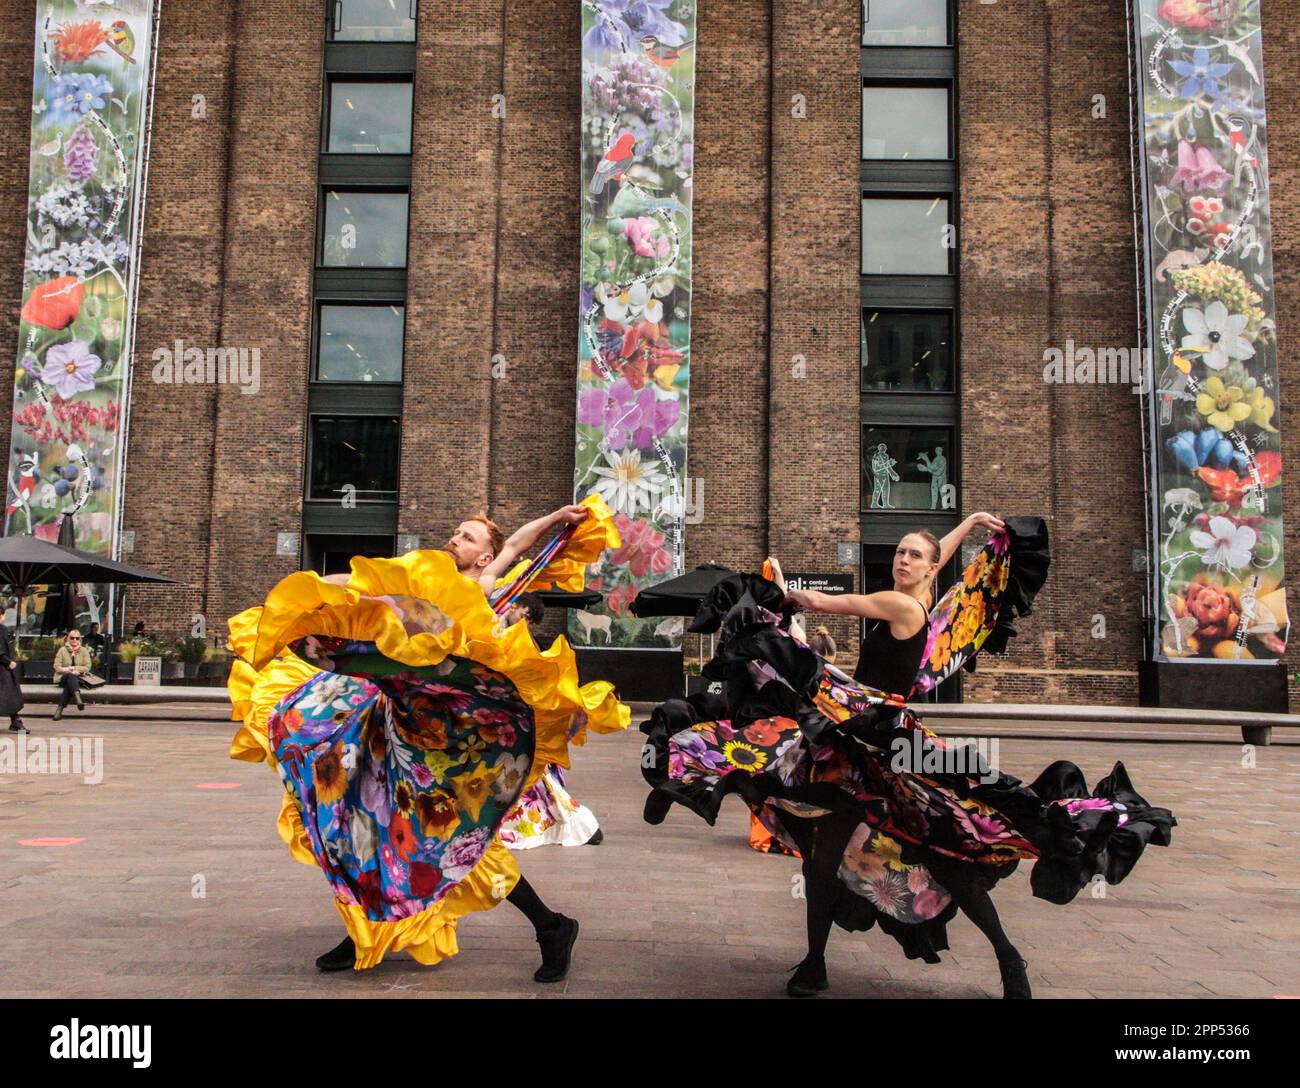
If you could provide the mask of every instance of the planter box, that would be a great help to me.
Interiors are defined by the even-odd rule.
[[[54,675],[52,661],[42,661],[30,660],[22,663],[20,669],[22,680],[30,682],[52,682]]]

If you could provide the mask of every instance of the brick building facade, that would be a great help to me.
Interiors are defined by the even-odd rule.
[[[1141,414],[1128,387],[1044,384],[1043,350],[1065,343],[1131,346],[1137,338],[1126,14],[1122,0],[1080,6],[1067,0],[960,0],[955,20],[958,415],[960,509],[1044,515],[1052,530],[1054,573],[1009,657],[987,662],[964,684],[967,699],[1136,703],[1145,576],[1132,561],[1145,548]],[[301,565],[299,555],[277,556],[277,533],[303,533],[321,172],[327,31],[320,0],[186,0],[162,5],[123,524],[135,533],[134,561],[184,581],[182,587],[131,590],[128,617],[179,634],[200,613],[215,627]],[[687,567],[709,560],[749,569],[775,551],[789,570],[838,572],[836,544],[863,540],[861,436],[861,3],[699,0],[697,29],[692,416],[688,473],[703,484],[704,520],[687,531]],[[573,469],[580,5],[559,0],[422,2],[412,60],[414,85],[399,493],[392,530],[437,546],[464,513],[485,507],[508,528],[571,500]],[[34,3],[4,0],[0,39],[0,338],[0,389],[10,390],[21,292]],[[1289,316],[1300,296],[1295,190],[1300,159],[1299,13],[1274,2],[1264,12],[1280,344],[1300,336]],[[157,385],[150,380],[152,350],[175,341],[261,350],[261,388],[251,397],[232,385]],[[1300,536],[1300,491],[1286,482],[1290,552]],[[829,623],[843,649],[857,653],[852,623]],[[1284,388],[1300,379],[1292,354],[1280,356]]]

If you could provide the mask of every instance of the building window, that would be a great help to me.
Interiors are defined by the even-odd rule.
[[[946,85],[866,84],[862,90],[862,158],[866,160],[947,160],[951,158],[951,110],[949,89]]]
[[[943,196],[898,198],[865,193],[862,202],[862,275],[946,275],[950,273],[952,231],[949,199]]]
[[[952,427],[864,424],[862,430],[863,510],[937,511],[958,510],[954,484]]]
[[[329,10],[329,39],[335,41],[390,42],[414,42],[415,38],[417,0],[331,0]]]
[[[944,47],[952,44],[948,0],[863,0],[862,46],[903,46]]]
[[[325,189],[324,194],[324,218],[322,244],[322,265],[329,267],[378,267],[398,268],[406,266],[409,194],[405,192],[381,192],[353,190]]]
[[[951,361],[952,315],[947,311],[899,311],[866,308],[862,312],[862,391],[952,392],[954,387]]]
[[[411,154],[412,103],[413,84],[408,81],[334,81],[330,83],[326,151],[331,153],[374,154]]]
[[[394,305],[321,304],[318,313],[317,359],[314,379],[323,382],[363,382],[396,383],[402,381],[405,307]]]
[[[399,423],[397,418],[316,416],[311,419],[310,476],[308,490],[308,499],[342,501],[352,498],[355,502],[394,501],[397,497],[399,452]]]

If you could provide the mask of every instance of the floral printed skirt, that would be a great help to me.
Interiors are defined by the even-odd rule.
[[[236,716],[244,722],[231,748],[232,757],[272,763],[285,786],[279,829],[295,857],[321,868],[357,952],[357,968],[373,966],[388,952],[403,949],[427,964],[456,953],[456,922],[470,912],[492,908],[510,893],[520,873],[498,835],[514,807],[550,765],[568,765],[567,745],[582,742],[588,729],[603,733],[626,728],[631,715],[605,683],[578,685],[574,654],[562,637],[547,651],[538,650],[524,624],[504,628],[477,586],[457,573],[450,557],[440,552],[415,552],[394,560],[355,560],[349,586],[340,587],[307,573],[292,575],[273,590],[264,606],[231,619],[231,644],[238,656],[229,683]]]
[[[908,957],[934,962],[947,946],[946,925],[958,908],[953,890],[988,889],[1026,860],[1034,862],[1030,883],[1034,896],[1065,904],[1092,880],[1119,883],[1133,869],[1147,844],[1168,845],[1176,822],[1170,811],[1152,806],[1135,791],[1121,763],[1090,791],[1081,771],[1071,762],[1055,762],[1030,784],[996,771],[969,747],[951,748],[926,728],[900,698],[866,688],[835,672],[784,629],[781,591],[757,576],[739,575],[719,585],[700,615],[714,614],[724,636],[704,674],[725,682],[726,695],[696,695],[663,703],[641,727],[653,757],[643,763],[643,775],[654,790],[713,823],[727,794],[738,793],[773,839],[805,858],[805,871],[838,872],[834,920],[850,931],[879,925],[900,943]],[[839,850],[838,859],[820,855],[820,849]]]
[[[499,835],[501,842],[511,850],[523,850],[545,845],[584,846],[600,828],[593,811],[579,803],[568,793],[562,769],[557,766],[547,768],[538,782],[521,797],[500,828]]]

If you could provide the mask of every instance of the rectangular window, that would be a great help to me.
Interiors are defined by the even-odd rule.
[[[949,213],[950,201],[945,197],[901,198],[864,195],[862,202],[862,275],[950,275],[951,240],[954,236]]]
[[[332,41],[413,42],[415,38],[417,0],[331,0],[329,8],[329,36]]]
[[[862,430],[862,505],[864,510],[938,511],[959,509],[952,473],[952,428],[943,427],[864,424]]]
[[[946,47],[951,44],[948,0],[863,0],[863,23],[862,46],[876,46]]]
[[[308,499],[343,501],[350,498],[357,502],[395,501],[397,496],[399,455],[399,422],[396,418],[317,416],[311,419],[311,448]]]
[[[404,338],[404,305],[385,305],[323,304],[319,307],[317,353],[315,380],[330,382],[363,382],[396,383],[402,381]]]
[[[898,311],[867,309],[862,311],[862,391],[953,392],[952,353],[952,314],[946,311]]]
[[[922,161],[952,159],[950,93],[947,85],[866,84],[862,90],[862,158],[868,160]]]
[[[408,81],[339,81],[330,82],[326,151],[332,153],[373,154],[411,154],[412,83]]]
[[[409,194],[405,192],[385,192],[329,189],[324,192],[324,214],[321,264],[328,267],[384,267],[398,268],[406,266]]]

